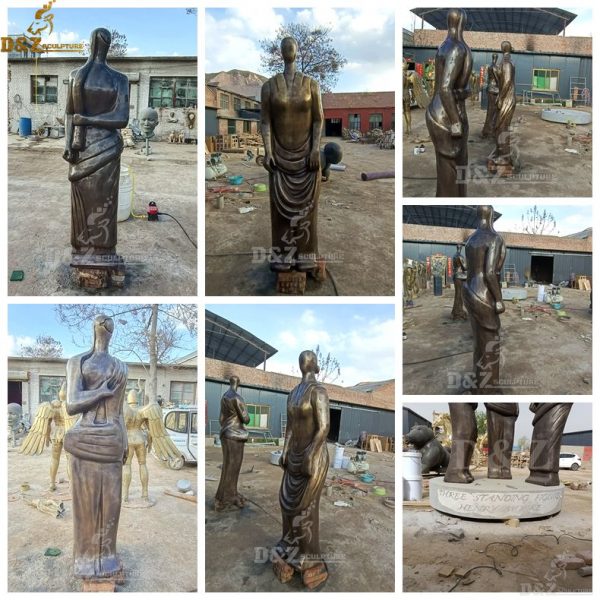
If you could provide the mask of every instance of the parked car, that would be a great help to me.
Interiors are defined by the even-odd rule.
[[[166,429],[171,439],[175,445],[181,452],[181,457],[174,459],[169,459],[168,464],[171,469],[178,470],[182,468],[185,463],[197,463],[198,450],[197,433],[197,406],[192,407],[183,407],[167,408],[163,409],[163,421]]]
[[[573,453],[560,453],[559,468],[569,469],[575,471],[579,469],[582,463],[581,458],[577,454]]]

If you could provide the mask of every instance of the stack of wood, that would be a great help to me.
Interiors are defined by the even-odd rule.
[[[393,130],[385,131],[379,142],[379,149],[395,149],[395,133]]]
[[[577,275],[576,278],[576,285],[577,289],[588,291],[591,291],[592,287],[591,286],[591,282],[589,277],[584,275]]]
[[[368,450],[374,452],[395,452],[395,438],[393,437],[384,436],[373,434],[367,434],[361,445],[361,449]]]

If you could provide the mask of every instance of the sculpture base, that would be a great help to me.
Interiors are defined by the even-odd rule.
[[[488,159],[487,166],[488,172],[495,174],[501,177],[512,177],[514,172],[512,164],[508,163],[498,163],[492,159]]]
[[[156,504],[156,500],[152,498],[145,499],[141,498],[135,498],[134,500],[130,499],[127,501],[123,500],[121,504],[122,508],[148,508],[152,507]]]
[[[563,485],[545,487],[528,483],[521,477],[510,479],[489,479],[484,476],[476,476],[474,482],[469,484],[448,483],[441,477],[431,479],[429,483],[430,503],[432,507],[441,512],[464,518],[484,520],[506,520],[510,518],[525,519],[543,518],[557,514],[561,509],[565,489]]]
[[[276,576],[280,582],[285,584],[292,580],[294,573],[294,569],[289,565],[278,555],[275,552],[273,558],[273,570]]]
[[[118,255],[89,255],[73,254],[70,265],[73,269],[74,278],[78,287],[89,289],[104,289],[110,287],[116,287],[120,288],[124,287],[125,281],[125,264],[122,257]]]
[[[122,569],[117,575],[108,578],[88,579],[83,579],[83,587],[82,591],[86,593],[89,592],[97,592],[114,593],[117,585],[123,585],[125,582],[124,573]]]
[[[287,272],[277,272],[277,293],[289,295],[303,295],[306,287],[306,280],[307,276],[306,272],[292,271]]]

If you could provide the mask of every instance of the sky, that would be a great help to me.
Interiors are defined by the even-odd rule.
[[[197,56],[197,15],[187,14],[184,8],[68,8],[53,7],[52,12],[54,16],[54,30],[50,37],[42,38],[42,43],[71,43],[88,42],[91,31],[99,27],[114,29],[127,36],[128,48],[127,54],[133,56]],[[34,17],[35,8],[8,8],[9,34],[21,34],[27,30]]]
[[[538,211],[543,212],[544,208],[555,217],[556,223],[556,230],[550,235],[567,235],[578,232],[592,226],[592,208],[591,204],[573,205],[549,205],[537,204]],[[521,218],[528,208],[532,208],[535,205],[506,205],[494,204],[494,210],[498,212],[502,215],[494,224],[494,228],[498,231],[505,232],[521,232],[522,221]]]
[[[207,309],[237,324],[278,350],[274,356],[267,360],[267,371],[299,376],[298,357],[302,350],[315,349],[318,344],[322,353],[335,355],[341,366],[341,377],[333,383],[346,387],[354,385],[362,381],[379,381],[395,378],[394,353],[398,335],[394,324],[394,306],[381,304],[357,305],[346,304],[330,305],[317,304],[313,305],[297,304],[275,305],[207,305]]]
[[[375,10],[365,2],[364,8],[334,8],[325,6],[301,9],[278,9],[265,6],[258,2],[246,2],[243,7],[222,9],[207,9],[205,19],[205,66],[206,72],[227,71],[233,69],[247,70],[267,76],[260,68],[260,40],[273,38],[280,25],[293,22],[330,28],[333,45],[348,61],[341,73],[334,92],[390,91],[395,88],[394,53],[394,8],[380,6]]]
[[[573,404],[564,431],[566,433],[590,429],[592,425],[592,403],[588,402],[579,402]],[[533,414],[529,409],[529,403],[519,403],[519,416],[517,419],[515,427],[515,443],[520,438],[524,436],[531,440],[533,428],[531,424]],[[442,412],[448,412],[448,403],[424,403],[405,403],[402,405],[411,409],[418,414],[431,422],[433,411]],[[485,407],[483,403],[479,403],[478,410],[484,411]]]
[[[572,7],[558,6],[558,8],[571,12],[578,15],[567,28],[566,31],[566,36],[592,36],[593,29],[592,14],[592,9],[588,7]],[[399,24],[404,29],[411,31],[421,28],[421,19],[411,12],[410,8],[399,11]],[[424,29],[433,29],[433,27],[424,22]],[[519,3],[515,2],[515,5]]]
[[[60,324],[56,312],[56,305],[48,304],[37,304],[33,305],[21,304],[13,304],[8,307],[9,312],[8,329],[8,356],[21,356],[21,346],[33,343],[38,335],[48,335],[61,342],[63,347],[63,358],[69,358],[92,346],[92,325],[80,335],[73,334],[66,325]],[[173,358],[182,357],[197,350],[197,342],[195,337],[191,337],[186,330],[181,344],[182,348],[174,349]],[[116,354],[122,360],[138,361],[136,357],[132,355]],[[113,313],[106,311],[109,315],[117,312],[124,307],[115,303]],[[115,318],[115,333],[120,325]]]

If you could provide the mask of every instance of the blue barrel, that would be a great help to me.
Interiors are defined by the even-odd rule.
[[[31,118],[27,117],[21,117],[19,121],[19,132],[22,137],[30,136],[32,133],[32,122]]]
[[[442,296],[443,291],[442,288],[442,277],[437,275],[433,277],[433,282],[434,296]]]

